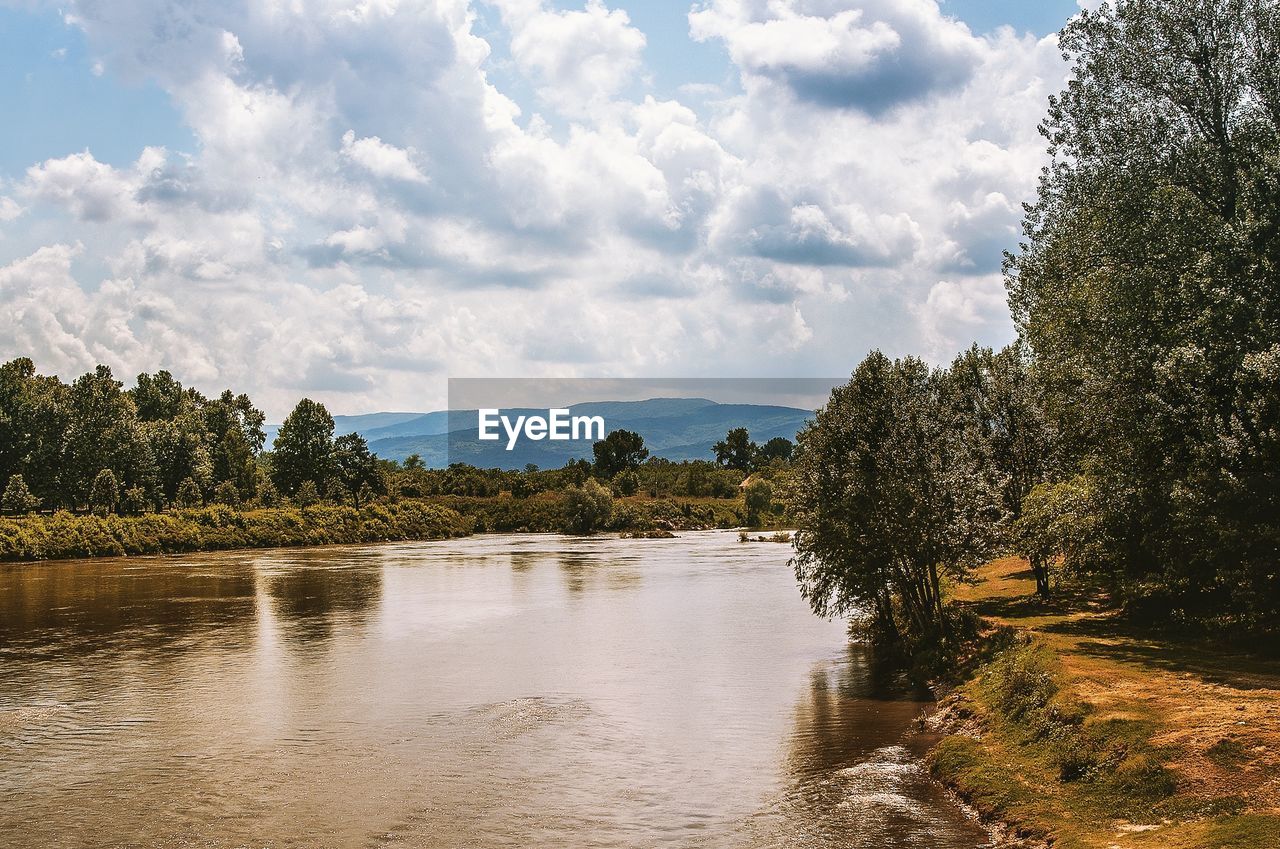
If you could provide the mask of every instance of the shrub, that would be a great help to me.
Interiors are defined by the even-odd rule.
[[[316,506],[303,509],[263,509],[242,512],[220,504],[173,513],[125,517],[77,516],[62,510],[50,516],[35,516],[19,519],[0,519],[0,560],[27,560],[133,554],[177,553],[201,550],[445,538],[468,534],[471,524],[455,511],[438,505],[407,502],[395,505],[372,505],[358,510],[352,507]]]
[[[610,492],[593,479],[588,479],[579,487],[573,487],[565,492],[565,517],[564,528],[565,532],[575,534],[590,534],[606,525],[612,512],[613,500]]]
[[[767,480],[754,480],[746,487],[745,496],[745,504],[747,512],[747,521],[749,525],[758,525],[761,513],[769,510],[772,504],[773,496],[773,487]]]
[[[617,494],[624,496],[632,496],[639,490],[640,482],[639,475],[634,471],[629,469],[618,473],[613,479],[613,486]]]

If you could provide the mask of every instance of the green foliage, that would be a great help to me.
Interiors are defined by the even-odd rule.
[[[758,446],[750,440],[748,430],[740,427],[732,429],[727,433],[725,439],[718,442],[713,446],[717,464],[723,467],[736,470],[745,474],[751,471],[753,463],[758,451]]]
[[[126,489],[121,498],[120,507],[120,512],[125,515],[140,515],[152,507],[146,492],[141,486],[134,486]]]
[[[358,432],[336,437],[333,446],[333,459],[337,472],[337,478],[347,492],[354,497],[356,506],[370,498],[361,499],[362,492],[373,493],[384,489],[383,480],[378,471],[376,458],[369,450],[366,440]]]
[[[1015,550],[1028,559],[1036,579],[1038,592],[1046,596],[1050,588],[1050,562],[1060,557],[1064,569],[1087,572],[1092,564],[1105,559],[1105,531],[1099,520],[1100,507],[1096,502],[1095,486],[1087,476],[1079,475],[1058,483],[1044,483],[1033,488],[1023,501],[1021,513],[1012,528],[1012,540]]]
[[[272,461],[273,480],[279,490],[293,496],[305,482],[327,481],[335,472],[333,431],[335,422],[323,405],[304,397],[285,419],[274,442]]]
[[[636,494],[640,486],[640,481],[639,476],[633,469],[627,469],[617,474],[613,479],[613,486],[617,494],[624,496],[631,496]]]
[[[165,514],[148,514],[136,517],[76,515],[61,510],[51,516],[35,516],[22,519],[0,519],[0,560],[30,560],[78,557],[171,553],[233,548],[292,546],[442,538],[468,534],[471,525],[455,511],[443,506],[405,501],[395,505],[370,504],[362,508],[321,506],[298,509],[264,509],[241,512],[222,505]]]
[[[213,503],[228,506],[234,508],[238,508],[241,503],[240,493],[233,482],[226,480],[219,484],[215,487],[212,499]]]
[[[637,433],[621,429],[610,432],[605,439],[594,443],[593,447],[595,474],[605,480],[611,480],[622,472],[635,469],[648,457],[649,452],[644,446],[643,438]]]
[[[318,503],[320,499],[318,488],[313,480],[308,479],[301,482],[294,493],[293,498],[294,503],[300,507],[309,507]]]
[[[1280,402],[1280,288],[1275,284],[1280,263],[1280,91],[1274,70],[1280,47],[1280,13],[1274,0],[1205,0],[1166,4],[1121,0],[1074,17],[1059,41],[1074,62],[1071,85],[1052,101],[1044,126],[1053,160],[1024,223],[1025,239],[1006,267],[1013,316],[1030,347],[1070,475],[1087,474],[1094,492],[1091,509],[1099,543],[1090,564],[1126,599],[1158,599],[1165,616],[1255,633],[1280,630],[1280,597],[1274,577],[1280,533]]]
[[[564,531],[573,534],[589,534],[603,528],[609,521],[613,507],[613,500],[609,491],[593,479],[588,479],[582,486],[572,488],[566,491],[564,499]]]
[[[873,638],[911,653],[922,648],[937,653],[954,641],[949,617],[944,609],[943,579],[958,580],[992,552],[1002,517],[998,484],[973,412],[977,405],[953,375],[912,358],[894,361],[875,351],[858,366],[848,384],[834,390],[828,403],[801,435],[790,495],[798,526],[793,564],[804,595],[818,615],[868,614]]]
[[[773,437],[758,449],[752,465],[756,468],[762,468],[775,462],[787,463],[791,461],[794,450],[794,442],[784,437]]]
[[[753,480],[746,488],[744,496],[748,524],[754,526],[759,524],[761,514],[770,510],[773,503],[773,486],[766,480]]]
[[[90,503],[93,480],[102,469],[111,470],[121,491],[140,488],[150,504],[174,499],[183,479],[192,478],[206,491],[222,480],[232,480],[244,495],[252,493],[257,473],[257,453],[261,448],[263,415],[246,396],[225,392],[213,400],[181,385],[167,372],[139,375],[136,387],[126,390],[103,365],[65,385],[58,378],[37,375],[30,359],[21,358],[0,366],[0,481],[21,473],[32,492],[46,504],[79,510]]]
[[[95,515],[103,516],[116,511],[119,504],[120,490],[115,474],[109,469],[103,469],[94,477],[89,496],[89,505]]]
[[[40,499],[30,492],[21,474],[15,474],[9,477],[8,483],[0,500],[0,507],[5,513],[21,515],[34,511],[39,505]]]
[[[256,496],[258,503],[261,507],[268,508],[280,506],[282,502],[282,498],[279,492],[269,477],[265,477],[258,482]]]
[[[200,488],[193,478],[184,479],[178,489],[174,502],[175,506],[181,509],[194,509],[203,505],[203,497]]]

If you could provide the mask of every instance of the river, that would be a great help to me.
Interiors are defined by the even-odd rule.
[[[907,732],[923,702],[872,686],[866,652],[849,644],[842,625],[813,617],[797,592],[785,544],[739,542],[732,532],[700,532],[665,541],[496,534],[442,542],[0,565],[0,844],[13,849],[67,847],[599,847],[842,847],[974,849],[988,840],[926,777]]]

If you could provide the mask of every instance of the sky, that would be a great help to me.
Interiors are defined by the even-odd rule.
[[[1067,73],[1054,34],[1080,8],[1076,0],[613,0],[56,0],[0,0],[0,109],[9,128],[0,144],[0,359],[30,355],[39,370],[69,379],[104,362],[122,379],[163,368],[204,391],[245,390],[277,421],[305,394],[339,413],[440,408],[448,377],[795,377],[845,375],[872,348],[942,362],[974,341],[999,346],[1013,338],[1000,272],[1001,251],[1015,247],[1022,203],[1031,198],[1046,154],[1036,126]]]

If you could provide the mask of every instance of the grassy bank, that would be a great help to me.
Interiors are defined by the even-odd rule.
[[[439,505],[409,501],[386,505],[376,504],[361,508],[328,506],[240,511],[220,506],[130,517],[78,515],[60,511],[51,515],[0,519],[0,560],[13,561],[192,552],[197,551],[449,538],[470,533],[472,524],[454,510]]]
[[[944,700],[935,722],[947,734],[931,752],[930,769],[987,819],[1007,824],[1012,839],[1070,849],[1268,849],[1280,843],[1280,663],[1211,651],[1127,626],[1096,599],[1065,608],[1034,599],[1032,578],[1021,561],[1008,558],[986,566],[976,586],[960,588],[956,597],[991,624],[970,680]]]
[[[332,505],[243,510],[220,506],[137,516],[95,516],[65,512],[0,519],[0,562],[148,554],[165,554],[215,550],[438,539],[485,532],[556,532],[565,527],[566,517],[562,494],[544,493],[529,498],[442,496],[374,504],[359,508]],[[653,499],[639,496],[615,499],[604,532],[656,532],[738,527],[743,523],[745,511],[740,500],[707,498]]]

